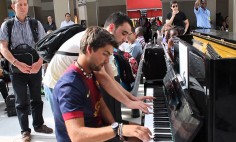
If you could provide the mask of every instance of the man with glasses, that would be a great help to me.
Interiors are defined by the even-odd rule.
[[[168,13],[166,21],[166,24],[176,26],[174,27],[178,27],[180,28],[184,31],[183,34],[189,33],[189,22],[185,14],[186,13],[184,13],[180,11],[179,12],[178,5],[177,1],[171,1],[170,3],[170,7],[172,10],[172,12],[170,13]]]
[[[197,28],[200,29],[210,29],[211,27],[210,15],[210,11],[207,9],[206,8],[207,4],[206,0],[197,0],[195,3],[194,12],[196,16],[197,24]]]

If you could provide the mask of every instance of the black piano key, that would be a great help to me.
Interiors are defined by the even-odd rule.
[[[165,98],[162,96],[158,96],[160,97],[155,97],[157,98],[153,101],[157,100],[161,101],[165,101]]]
[[[172,140],[172,136],[168,134],[155,134],[153,140],[155,141],[159,141]]]
[[[165,101],[155,101],[154,104],[158,105],[159,104],[166,104]]]
[[[161,108],[167,108],[166,105],[167,104],[154,104],[154,106]]]
[[[167,104],[163,101],[157,101],[159,102],[155,102],[152,104],[156,105],[163,104]]]
[[[162,107],[162,109],[154,108],[153,111],[156,112],[160,112],[165,113],[163,112],[168,113],[167,109],[163,109]]]
[[[156,121],[169,121],[169,118],[168,117],[164,118],[166,117],[154,117],[153,120]]]
[[[164,129],[154,128],[154,133],[159,133],[157,132],[162,133],[172,133],[171,130],[172,129]]]
[[[169,141],[167,142],[172,141],[172,138],[153,138],[154,142],[156,142],[163,141],[161,142]]]
[[[152,126],[157,127],[161,127],[170,128],[170,123],[168,122],[154,122],[154,125]]]
[[[168,111],[163,111],[165,110],[161,111],[163,110],[153,109],[153,112],[157,114],[160,113],[162,114],[167,113],[168,115]]]
[[[154,111],[154,115],[153,113],[154,117],[168,117],[168,113],[155,113]]]

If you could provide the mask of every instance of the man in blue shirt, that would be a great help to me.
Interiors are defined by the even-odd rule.
[[[210,12],[207,8],[206,10],[207,3],[206,0],[197,0],[195,3],[194,12],[196,16],[197,22],[197,28],[202,29],[207,29],[211,28],[210,19]]]
[[[113,52],[113,47],[118,47],[118,44],[113,36],[109,32],[102,28],[98,27],[89,27],[83,36],[80,43],[80,51],[77,60],[66,70],[64,74],[57,83],[54,89],[53,99],[54,115],[56,131],[56,137],[58,142],[82,141],[80,142],[89,141],[95,142],[100,141],[106,141],[117,136],[137,137],[143,141],[149,141],[151,133],[148,128],[136,125],[128,125],[118,124],[114,119],[112,115],[104,101],[100,91],[99,86],[93,73],[102,69],[104,65],[109,62],[109,57]]]

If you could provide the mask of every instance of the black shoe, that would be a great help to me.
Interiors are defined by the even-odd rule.
[[[43,125],[39,128],[34,130],[36,131],[34,132],[44,133],[49,134],[53,133],[53,129],[46,126],[47,125]]]

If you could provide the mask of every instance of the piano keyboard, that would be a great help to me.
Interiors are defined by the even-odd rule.
[[[165,101],[164,92],[162,87],[155,86],[155,88],[147,88],[146,91],[146,95],[149,96],[153,96],[157,98],[153,102],[149,102],[146,104],[149,104],[153,106],[153,109],[149,109],[149,111],[152,113],[148,114],[145,114],[144,122],[144,126],[149,128],[151,130],[152,134],[152,140],[149,142],[173,142],[171,129],[171,125],[169,120],[169,116],[167,108]]]

